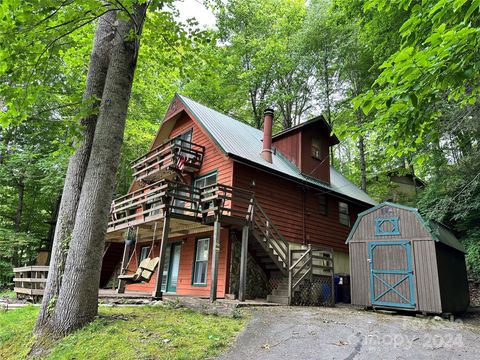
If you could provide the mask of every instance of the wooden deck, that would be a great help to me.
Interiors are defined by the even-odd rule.
[[[42,296],[44,291],[47,279],[48,272],[49,266],[26,266],[13,269],[14,273],[14,290],[18,295],[31,296],[33,297]]]
[[[170,140],[159,146],[154,148],[144,155],[138,158],[132,162],[133,176],[136,181],[142,181],[148,183],[155,182],[164,179],[171,179],[179,173],[193,173],[200,170],[203,160],[205,150],[204,146],[189,142],[179,138],[175,138]]]

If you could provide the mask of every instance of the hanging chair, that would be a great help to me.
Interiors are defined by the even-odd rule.
[[[135,273],[131,274],[127,274],[118,276],[118,279],[124,281],[128,283],[136,283],[144,281],[149,281],[158,265],[159,261],[159,257],[158,257],[152,259],[147,257],[141,261]]]
[[[137,283],[145,281],[149,281],[158,265],[159,261],[159,257],[151,258],[150,257],[152,253],[154,244],[155,237],[157,226],[156,222],[155,225],[152,240],[149,253],[147,257],[141,261],[135,273],[131,274],[126,274],[124,273],[118,276],[118,279],[127,283]],[[127,240],[135,240],[135,245],[138,237],[138,227],[136,233],[137,234],[133,234],[133,228],[129,228],[127,234]],[[129,259],[126,267],[124,271],[126,272],[128,268],[131,261],[136,253],[136,245],[132,254]]]

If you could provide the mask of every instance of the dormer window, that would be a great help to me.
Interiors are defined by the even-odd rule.
[[[321,160],[321,154],[322,156],[321,149],[321,142],[320,138],[312,138],[312,142],[311,151],[312,157],[317,159],[320,160]]]

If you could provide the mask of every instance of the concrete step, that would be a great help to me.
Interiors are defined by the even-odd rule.
[[[288,296],[274,295],[267,295],[267,302],[276,303],[281,304],[288,305]]]
[[[272,291],[272,295],[277,296],[288,296],[288,289],[281,289],[277,288]]]

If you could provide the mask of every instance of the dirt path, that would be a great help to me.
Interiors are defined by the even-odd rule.
[[[252,308],[252,319],[238,338],[233,348],[218,359],[263,359],[350,359],[470,359],[475,360],[480,359],[480,324],[479,317],[470,316],[462,321],[453,322],[429,318],[417,318],[412,316],[392,315],[361,311],[351,308],[299,308],[275,307],[277,308]]]

